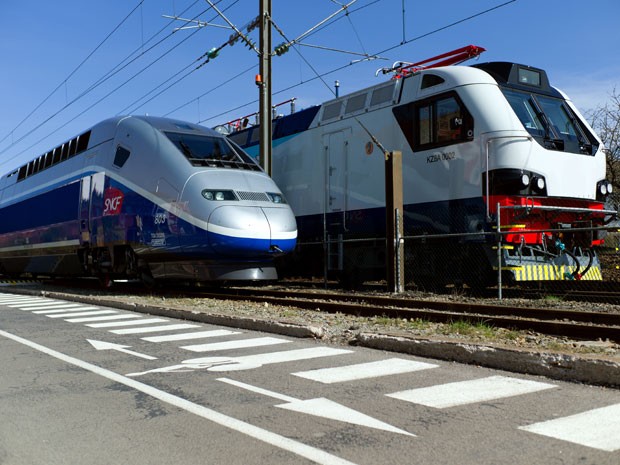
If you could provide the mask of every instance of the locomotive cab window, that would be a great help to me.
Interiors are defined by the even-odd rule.
[[[241,149],[233,143],[222,137],[181,133],[165,132],[168,138],[185,156],[194,166],[206,166],[233,167],[256,169],[261,169],[255,164],[254,160]]]
[[[597,149],[597,141],[590,132],[580,121],[565,101],[559,98],[539,94],[523,92],[505,88],[501,89],[513,110],[525,128],[534,138],[538,143],[547,149],[579,154],[594,155]]]
[[[407,104],[393,109],[394,114],[403,132],[414,152],[460,143],[473,140],[473,131],[474,127],[473,118],[454,91],[424,100]]]

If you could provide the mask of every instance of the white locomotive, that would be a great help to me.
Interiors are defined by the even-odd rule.
[[[373,269],[379,272],[384,264],[385,208],[383,153],[375,147],[368,131],[388,150],[402,150],[405,235],[414,239],[407,242],[408,267],[416,281],[462,280],[479,286],[493,281],[500,266],[506,278],[518,281],[581,279],[601,279],[600,263],[592,248],[601,243],[599,229],[614,212],[605,210],[605,201],[613,186],[606,179],[605,153],[600,139],[565,94],[551,86],[544,70],[515,63],[495,62],[466,66],[444,66],[427,69],[399,69],[398,77],[273,121],[273,177],[286,196],[296,216],[299,230],[299,248],[306,270],[317,256],[322,261],[321,245],[314,251],[302,245],[314,242],[331,245],[326,248],[329,268],[340,268],[349,275]],[[257,154],[255,126],[228,135],[253,155]],[[503,231],[501,253],[497,254],[496,226]],[[369,239],[355,242],[346,239]]]

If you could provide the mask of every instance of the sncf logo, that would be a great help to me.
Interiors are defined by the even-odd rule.
[[[116,188],[111,187],[105,190],[104,199],[104,210],[103,215],[106,216],[117,215],[121,212],[124,195],[122,191]]]

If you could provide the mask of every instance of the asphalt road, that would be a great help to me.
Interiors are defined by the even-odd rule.
[[[0,465],[69,464],[347,464],[578,464],[617,465],[620,461],[620,391],[355,347],[330,346],[312,341],[158,317],[43,298],[0,294]]]

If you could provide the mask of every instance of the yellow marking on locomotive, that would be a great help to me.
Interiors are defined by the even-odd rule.
[[[509,229],[525,229],[527,226],[524,224],[509,224],[505,225],[500,225],[500,227],[502,230]],[[497,229],[497,225],[493,225],[493,229]]]
[[[571,280],[570,275],[576,270],[576,266],[558,266],[546,264],[544,265],[525,265],[521,267],[502,267],[503,270],[513,271],[515,280],[518,281],[530,281]],[[581,280],[603,280],[600,267],[591,267],[586,274],[581,276]]]

